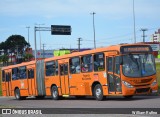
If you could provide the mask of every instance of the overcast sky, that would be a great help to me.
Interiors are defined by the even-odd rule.
[[[70,36],[51,35],[51,31],[43,32],[37,32],[37,42],[38,50],[40,47],[40,34],[41,36],[41,44],[45,44],[45,49],[56,49],[64,47],[65,48],[77,48],[77,40],[80,36],[82,38],[81,45],[82,48],[94,48],[93,39],[93,18],[90,12],[96,12],[95,16],[96,46],[99,47],[105,46],[122,43],[134,43],[133,28],[133,0],[0,0],[0,42],[5,41],[9,36],[17,34],[25,37],[26,41],[28,41],[28,31],[26,27],[30,25],[29,38],[29,42],[34,49],[34,28],[35,24],[44,24],[43,27],[49,27],[52,25],[70,25],[72,28],[72,32]],[[135,0],[135,12],[136,32],[136,36],[137,42],[142,41],[142,32],[139,30],[142,28],[147,28],[146,35],[146,41],[150,41],[150,36],[156,31],[160,28],[160,14],[159,16],[160,8],[160,0]]]

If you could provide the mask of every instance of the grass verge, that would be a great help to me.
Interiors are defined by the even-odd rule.
[[[158,84],[159,90],[160,92],[160,63],[156,63],[156,67],[157,75]]]

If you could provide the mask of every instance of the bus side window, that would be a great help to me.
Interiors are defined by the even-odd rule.
[[[20,79],[26,79],[27,77],[26,71],[26,67],[24,66],[22,67],[20,67],[19,70],[19,75]]]
[[[10,73],[6,73],[6,82],[11,81],[11,74]]]
[[[97,53],[99,54],[95,54],[94,57],[94,71],[103,71],[105,66],[104,61],[104,54],[102,53]]]
[[[46,66],[46,76],[54,76],[55,74],[55,62],[53,61],[49,61],[51,62],[47,62],[45,68]]]
[[[120,74],[120,57],[118,56],[116,57],[115,58],[115,71],[113,71],[117,74]]]
[[[74,57],[76,58],[71,58],[69,64],[70,62],[70,72],[71,74],[75,74],[80,73],[80,58],[78,57]]]
[[[2,74],[2,82],[5,82],[5,71],[3,69]]]
[[[55,75],[58,75],[58,61],[55,61]]]
[[[12,80],[16,80],[19,79],[19,75],[18,70],[19,72],[18,68],[13,68],[12,71]]]
[[[9,77],[7,72],[6,74],[6,82],[10,81],[9,80]]]
[[[11,73],[8,73],[9,81],[11,81]]]
[[[29,69],[28,72],[28,78],[30,79],[34,78],[34,69]]]
[[[93,61],[92,55],[85,55],[87,56],[83,56],[81,59],[81,71],[84,72],[91,72],[93,69],[93,63],[92,65]]]
[[[64,70],[63,65],[60,65],[60,75],[64,75]]]

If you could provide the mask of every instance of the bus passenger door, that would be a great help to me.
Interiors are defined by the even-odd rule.
[[[6,94],[7,96],[11,96],[12,95],[11,92],[11,73],[6,73]]]
[[[28,71],[28,91],[29,95],[35,95],[35,80],[34,73],[34,69],[30,69],[26,70]]]
[[[118,56],[111,56],[107,58],[107,74],[108,86],[109,94],[113,95],[116,94],[121,94],[122,92],[121,85],[120,70],[120,57]]]
[[[68,63],[63,63],[65,64],[60,64],[60,77],[61,85],[61,89],[62,95],[69,95],[69,82],[68,69]]]

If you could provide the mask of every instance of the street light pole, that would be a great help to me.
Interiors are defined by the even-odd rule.
[[[41,50],[41,35],[40,31],[39,29],[39,34],[40,42],[40,52]],[[40,26],[37,28],[41,29],[40,28],[41,25],[46,25],[43,23],[44,24],[36,24],[38,23],[34,24]]]
[[[94,15],[97,13],[94,12],[90,14],[93,15],[93,27],[94,39],[94,47],[96,50],[96,46],[95,33],[95,28],[94,19]]]
[[[35,25],[34,30],[34,35],[35,47],[35,62],[37,58],[36,52],[37,54],[37,50],[36,37],[36,29],[37,27]]]
[[[28,44],[29,42],[29,28],[31,27],[27,26],[26,28],[28,28]]]
[[[133,1],[133,16],[134,28],[134,43],[136,43],[136,37],[135,24],[135,13],[134,4],[134,0]]]
[[[145,36],[146,38],[145,31],[149,30],[148,29],[142,28],[143,29],[139,30],[143,32],[142,38],[143,36],[143,42],[145,42]]]

